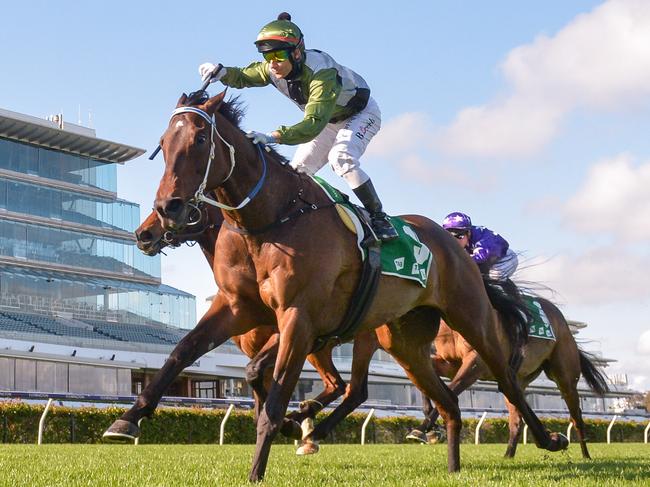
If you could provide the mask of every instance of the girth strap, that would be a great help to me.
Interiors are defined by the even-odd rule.
[[[312,353],[320,350],[331,340],[336,340],[339,344],[352,340],[374,299],[381,274],[381,241],[377,240],[364,218],[360,218],[366,235],[371,235],[362,244],[367,250],[368,255],[363,264],[360,282],[350,301],[350,304],[342,321],[338,328],[332,332],[316,339]]]

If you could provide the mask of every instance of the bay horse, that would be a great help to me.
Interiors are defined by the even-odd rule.
[[[233,337],[260,325],[276,324],[280,332],[279,349],[273,372],[273,382],[258,421],[256,448],[249,480],[260,481],[264,476],[272,442],[283,422],[287,406],[305,360],[318,338],[335,333],[357,284],[361,263],[354,236],[346,229],[324,192],[312,179],[282,164],[272,152],[265,155],[261,147],[252,144],[235,122],[223,92],[211,98],[198,97],[194,103],[183,94],[160,142],[165,159],[165,171],[156,195],[155,208],[165,229],[183,229],[197,204],[208,199],[205,190],[217,196],[211,203],[223,207],[225,231],[219,232],[213,269],[220,288],[208,311],[182,340],[121,421],[135,425],[141,417],[151,414],[170,381],[197,358]],[[414,384],[435,402],[448,428],[448,471],[460,470],[459,439],[461,424],[457,399],[433,370],[429,351],[441,317],[475,347],[494,374],[503,392],[522,414],[539,447],[554,452],[567,447],[567,439],[559,433],[549,434],[526,402],[515,372],[526,330],[523,318],[518,329],[499,319],[485,291],[478,267],[445,230],[424,216],[406,214],[405,218],[435,258],[425,286],[382,274],[373,302],[359,327],[359,331],[376,329],[380,345],[398,361]],[[256,279],[238,274],[243,262],[252,262]]]
[[[556,383],[568,408],[571,420],[575,428],[580,444],[583,458],[590,458],[586,442],[585,424],[582,415],[577,385],[581,375],[595,393],[602,396],[608,391],[608,386],[605,378],[592,361],[589,355],[580,349],[576,342],[567,322],[561,311],[548,299],[536,298],[549,321],[556,340],[531,337],[523,350],[523,358],[518,375],[523,390],[543,372],[548,378]],[[450,389],[458,395],[468,388],[478,380],[494,381],[495,377],[476,351],[463,337],[442,322],[437,336],[434,342],[436,354],[432,357],[436,373],[452,380],[449,385]],[[505,397],[506,404],[509,414],[509,439],[505,457],[514,458],[522,425],[520,415],[515,406]],[[422,396],[425,421],[407,436],[426,443],[426,433],[433,428],[438,417],[438,413],[426,396]]]
[[[306,418],[310,421],[302,426],[303,443],[296,452],[301,455],[314,454],[319,451],[319,443],[348,415],[368,399],[367,377],[370,361],[375,351],[380,348],[376,335],[371,333],[359,337],[348,389],[331,360],[332,343],[328,343],[324,350],[308,357],[325,384],[325,390],[314,399],[301,402],[300,411],[287,414],[288,418],[301,424]],[[199,245],[212,269],[214,258],[214,248],[223,217],[222,213],[213,206],[206,206],[195,223],[179,232],[171,232],[164,229],[154,210],[135,231],[138,248],[147,255],[155,255],[168,245],[174,247],[193,239]],[[241,351],[252,360],[246,368],[246,380],[253,387],[256,418],[270,385],[269,367],[274,366],[279,336],[277,329],[270,327],[258,327],[243,335],[232,338]],[[313,421],[320,410],[345,393],[344,401],[314,428]],[[422,397],[426,416],[432,415],[432,425],[437,418],[437,413],[428,397]],[[282,433],[289,436],[295,433],[295,425],[283,425]],[[442,321],[441,328],[436,339],[447,334],[451,329]],[[499,304],[498,293],[491,291],[489,295],[495,306]],[[420,430],[427,432],[429,424],[426,419]],[[490,287],[490,282],[486,281],[486,287]],[[441,370],[436,369],[441,376]]]
[[[195,223],[179,232],[171,232],[164,229],[155,210],[150,214],[135,231],[138,248],[147,255],[152,256],[158,254],[167,246],[176,247],[191,240],[198,244],[212,270],[214,262],[214,255],[217,237],[223,221],[222,211],[209,205],[201,210]],[[259,326],[241,335],[232,337],[232,341],[251,361],[246,367],[246,381],[252,387],[255,404],[255,417],[259,417],[260,409],[266,398],[266,393],[270,389],[272,378],[272,368],[275,362],[279,341],[279,334],[276,326]],[[324,390],[314,398],[300,402],[299,410],[286,415],[289,420],[283,424],[282,433],[295,439],[302,439],[303,431],[299,425],[306,419],[313,420],[319,411],[346,393],[346,383],[341,377],[332,360],[332,350],[336,343],[328,341],[322,349],[308,355],[307,359],[319,375],[324,385]],[[118,436],[112,440],[131,439]],[[376,350],[372,348],[370,355]]]

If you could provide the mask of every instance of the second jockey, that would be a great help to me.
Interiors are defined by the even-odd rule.
[[[482,273],[495,280],[505,281],[511,277],[517,268],[518,264],[517,254],[510,249],[507,241],[500,235],[485,227],[473,225],[469,216],[460,212],[452,212],[443,219],[443,228],[452,234],[466,250],[478,265]]]

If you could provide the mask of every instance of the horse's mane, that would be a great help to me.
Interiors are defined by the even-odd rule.
[[[239,96],[233,96],[219,105],[218,111],[222,116],[237,128],[242,131],[241,126],[246,110],[245,104],[241,101]],[[184,106],[195,106],[204,104],[209,98],[209,95],[206,91],[200,90],[195,92],[190,93],[185,101]],[[274,158],[284,165],[289,162],[286,158],[271,147],[267,146],[270,150],[267,152],[275,157]]]

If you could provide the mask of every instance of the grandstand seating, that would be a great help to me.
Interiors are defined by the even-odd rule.
[[[41,333],[54,335],[104,340],[108,339],[126,342],[135,342],[162,345],[175,345],[185,335],[186,331],[162,325],[136,324],[120,323],[85,319],[80,323],[84,323],[88,327],[76,325],[62,318],[14,311],[0,310],[0,330],[28,333]]]

